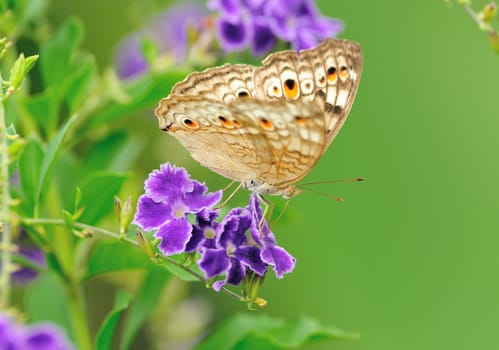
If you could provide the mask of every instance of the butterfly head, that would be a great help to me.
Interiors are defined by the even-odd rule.
[[[281,196],[285,199],[289,199],[303,192],[303,191],[295,186],[286,184],[275,185],[267,183],[263,181],[253,179],[242,182],[242,186],[249,191],[263,195],[272,195]]]

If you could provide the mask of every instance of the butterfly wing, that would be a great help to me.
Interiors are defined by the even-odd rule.
[[[285,51],[269,55],[258,68],[250,65],[225,65],[190,74],[187,78],[175,85],[169,97],[162,100],[156,111],[162,129],[174,135],[189,151],[198,162],[223,176],[241,182],[256,180],[278,190],[294,184],[308,174],[334,138],[343,124],[353,103],[360,79],[362,64],[360,46],[353,42],[337,39],[329,39],[314,48],[297,52]]]
[[[291,102],[283,100],[270,102],[244,98],[228,104],[218,100],[212,100],[202,96],[171,96],[162,100],[155,112],[159,120],[160,128],[176,137],[189,151],[195,160],[204,166],[223,176],[240,182],[254,180],[277,186],[286,183],[292,184],[306,175],[313,167],[322,152],[325,142],[323,111],[315,104],[308,104],[299,101]]]
[[[256,88],[256,98],[271,101],[284,99],[290,101],[302,100],[317,103],[324,111],[326,139],[325,149],[330,144],[344,123],[354,101],[360,79],[362,67],[362,58],[360,46],[355,42],[339,39],[327,39],[315,48],[303,50],[298,53],[294,51],[285,51],[269,55],[263,62],[261,67],[255,69],[254,78],[254,84]]]
[[[237,64],[225,64],[224,66],[209,68],[201,72],[195,72],[191,74],[185,79],[174,86],[170,95],[197,96],[201,96],[226,103],[230,103],[238,98],[245,97],[249,97],[254,95],[255,89],[253,81],[253,76],[255,67],[251,65]]]

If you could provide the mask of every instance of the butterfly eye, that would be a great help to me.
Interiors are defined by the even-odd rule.
[[[348,77],[349,74],[348,69],[346,66],[341,66],[340,71],[340,77],[344,79]]]
[[[199,128],[199,125],[194,121],[188,118],[186,118],[182,120],[184,126],[190,129],[195,129]]]
[[[337,71],[335,67],[332,66],[327,69],[327,73],[328,81],[331,82],[335,82],[337,78]]]
[[[287,79],[286,81],[285,79],[283,86],[285,95],[290,99],[295,99],[298,97],[299,89],[297,82],[293,79]]]

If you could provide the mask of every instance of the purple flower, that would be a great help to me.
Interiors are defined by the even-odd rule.
[[[33,243],[26,234],[26,233],[22,226],[15,239],[14,244],[16,248],[12,255],[14,259],[17,258],[21,258],[32,263],[29,265],[21,262],[13,261],[15,269],[11,274],[12,282],[19,285],[24,285],[34,280],[38,275],[38,270],[46,268],[46,258],[44,252]],[[0,260],[0,271],[2,268]]]
[[[161,166],[159,170],[153,171],[145,183],[145,194],[139,198],[134,223],[143,229],[148,230],[156,229],[155,237],[160,238],[159,249],[166,255],[184,252],[190,239],[193,235],[193,226],[189,221],[187,215],[194,214],[207,215],[203,211],[212,207],[220,200],[222,195],[221,191],[207,194],[207,187],[197,181],[190,179],[186,171],[166,163]]]
[[[18,246],[18,250],[16,254],[21,256],[29,260],[34,264],[41,268],[46,268],[46,261],[44,252],[40,249],[32,245],[20,243]],[[11,277],[13,281],[18,284],[26,284],[30,282],[38,276],[38,271],[24,266],[12,273]]]
[[[26,326],[15,323],[13,319],[0,313],[0,349],[17,350],[70,350],[74,348],[68,340],[63,331],[56,325],[49,323],[42,323]]]
[[[272,266],[275,273],[278,278],[282,278],[284,274],[292,272],[295,266],[296,259],[289,254],[284,248],[277,246],[274,234],[271,232],[267,222],[263,220],[262,212],[257,195],[252,194],[248,209],[251,215],[252,219],[250,230],[252,238],[262,247],[261,258],[265,263]]]
[[[190,253],[194,252],[198,250],[202,247],[210,248],[216,245],[216,230],[218,223],[214,221],[218,216],[218,211],[206,209],[204,209],[196,215],[196,225],[194,223],[191,237],[186,245],[185,252]]]
[[[141,34],[134,33],[124,39],[118,46],[115,53],[116,61],[116,68],[118,76],[124,79],[132,78],[146,73],[149,69],[149,65],[142,51],[141,38],[142,40]]]
[[[270,265],[274,269],[276,276],[281,279],[284,274],[291,272],[295,265],[295,259],[285,250],[277,245],[275,238],[263,216],[257,195],[251,195],[249,206],[242,208],[233,208],[220,222],[216,221],[220,212],[212,207],[221,199],[222,192],[207,193],[207,187],[191,178],[185,170],[167,163],[151,173],[145,183],[145,193],[139,198],[134,223],[144,230],[156,230],[155,235],[160,241],[158,248],[164,254],[188,253],[195,257],[201,255],[197,263],[207,279],[213,280],[213,288],[218,291],[226,284],[239,285],[243,282],[243,292],[250,302],[254,302],[253,298]]]
[[[217,281],[213,284],[213,288],[218,291],[224,285],[228,283],[238,286],[246,275],[246,268],[262,276],[266,273],[266,266],[260,257],[260,248],[248,241],[246,233],[249,229],[252,223],[252,219],[250,214],[245,208],[235,208],[230,211],[219,225],[217,231],[217,245],[211,248],[206,248],[201,250],[202,257],[199,263],[199,267],[204,271],[207,278],[211,278],[225,274],[225,279],[222,281]]]
[[[306,49],[315,46],[321,41],[329,37],[335,36],[342,30],[343,26],[342,22],[338,20],[325,17],[320,14],[311,0],[272,0],[266,8],[266,14],[273,32],[282,39],[291,42],[293,49],[297,50]]]
[[[186,57],[188,49],[188,31],[192,29],[199,33],[205,24],[203,20],[207,11],[203,6],[195,3],[187,3],[173,7],[149,20],[150,24],[146,27],[139,31],[130,35],[121,41],[116,50],[115,59],[118,76],[124,79],[131,78],[142,75],[150,69],[149,65],[142,49],[142,44],[144,40],[150,40],[155,44],[160,54],[169,54],[174,58],[175,62],[180,63],[184,61]]]
[[[312,0],[270,0],[266,1],[260,0],[211,0],[208,4],[209,8],[219,12],[217,27],[218,35],[222,48],[226,51],[240,51],[250,46],[254,54],[262,54],[273,48],[278,38],[291,43],[292,49],[299,50],[315,46],[321,41],[329,37],[335,36],[344,28],[341,21],[323,16],[319,13]]]

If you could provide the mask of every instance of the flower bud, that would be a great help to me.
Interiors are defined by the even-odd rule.
[[[11,93],[19,88],[22,82],[27,74],[33,67],[37,60],[39,56],[35,55],[27,57],[26,58],[22,52],[18,58],[15,62],[11,69],[10,73],[9,82],[9,89],[10,93]]]
[[[137,236],[137,240],[141,249],[142,249],[149,258],[151,261],[155,262],[156,260],[156,256],[154,252],[153,247],[151,243],[140,230],[137,230],[136,234]]]

